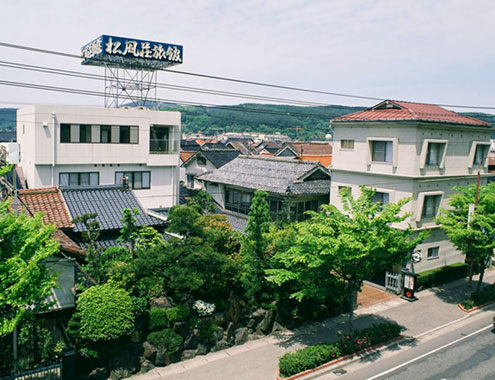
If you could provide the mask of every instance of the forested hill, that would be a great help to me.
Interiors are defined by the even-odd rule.
[[[193,106],[181,106],[173,104],[169,104],[159,107],[163,110],[174,110],[182,112],[182,131],[188,133],[200,131],[208,136],[223,131],[235,132],[282,133],[299,140],[323,140],[329,131],[329,122],[332,118],[346,114],[355,112],[365,109],[361,107],[337,106],[307,107],[283,105],[253,104],[244,104],[236,106],[205,107]],[[16,108],[0,108],[0,131],[15,130]],[[462,113],[469,116],[495,124],[495,115],[483,113]]]
[[[16,109],[14,108],[0,108],[0,131],[13,131],[15,130],[16,120]]]
[[[329,132],[329,123],[332,118],[346,114],[355,112],[365,109],[361,107],[335,106],[310,107],[279,105],[253,104],[244,104],[236,106],[208,107],[191,106],[187,107],[162,107],[161,109],[182,111],[182,131],[188,133],[200,131],[208,136],[223,131],[236,132],[281,133],[300,140],[323,140]]]

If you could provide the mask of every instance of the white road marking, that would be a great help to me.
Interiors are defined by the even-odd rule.
[[[366,379],[369,380],[373,380],[395,371],[405,366],[415,362],[425,357],[437,352],[441,350],[457,343],[479,333],[485,330],[493,328],[493,324],[491,324],[467,335],[457,339],[449,343],[435,349],[408,361],[390,369],[380,373],[374,376]]]

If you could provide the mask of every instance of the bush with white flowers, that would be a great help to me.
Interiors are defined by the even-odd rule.
[[[216,307],[214,303],[209,303],[202,300],[196,300],[193,304],[193,308],[196,313],[200,316],[207,316],[211,315],[214,311]]]

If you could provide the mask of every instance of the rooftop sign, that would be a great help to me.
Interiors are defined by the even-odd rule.
[[[87,65],[102,66],[109,65],[115,67],[144,70],[154,70],[168,67],[182,63],[183,59],[183,46],[151,41],[147,41],[106,35],[102,35],[81,48],[82,65]]]

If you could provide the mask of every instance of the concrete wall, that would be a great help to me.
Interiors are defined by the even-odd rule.
[[[364,185],[389,194],[391,203],[410,196],[411,201],[403,207],[403,211],[413,215],[397,227],[411,226],[417,229],[428,229],[432,234],[418,248],[423,253],[423,261],[415,266],[417,271],[421,271],[465,260],[464,256],[450,243],[433,218],[425,218],[421,216],[423,207],[424,197],[428,195],[441,195],[439,210],[448,208],[448,201],[454,186],[465,186],[476,182],[477,166],[473,166],[475,143],[489,144],[490,129],[438,123],[399,122],[334,123],[334,141],[331,194],[330,203],[342,208],[339,193],[339,187],[350,187],[354,197],[359,196],[359,186]],[[394,142],[394,158],[392,163],[375,163],[370,160],[370,141],[375,138]],[[443,165],[429,167],[425,162],[428,141],[445,142],[446,148]],[[439,257],[427,260],[427,250],[432,247],[439,247]],[[341,149],[341,140],[354,140],[354,149]],[[482,184],[486,184],[487,165],[481,166]]]
[[[21,146],[21,160],[20,165],[23,169],[29,188],[59,186],[59,172],[100,172],[100,185],[115,184],[115,171],[151,171],[151,189],[134,191],[144,208],[170,207],[178,203],[180,120],[180,113],[148,110],[87,108],[60,106],[34,105],[17,111],[17,129],[18,141]],[[61,124],[117,125],[138,126],[138,144],[101,143],[60,143],[60,128]],[[150,153],[150,125],[168,125],[171,130],[169,136],[171,146],[177,148],[171,153]]]

